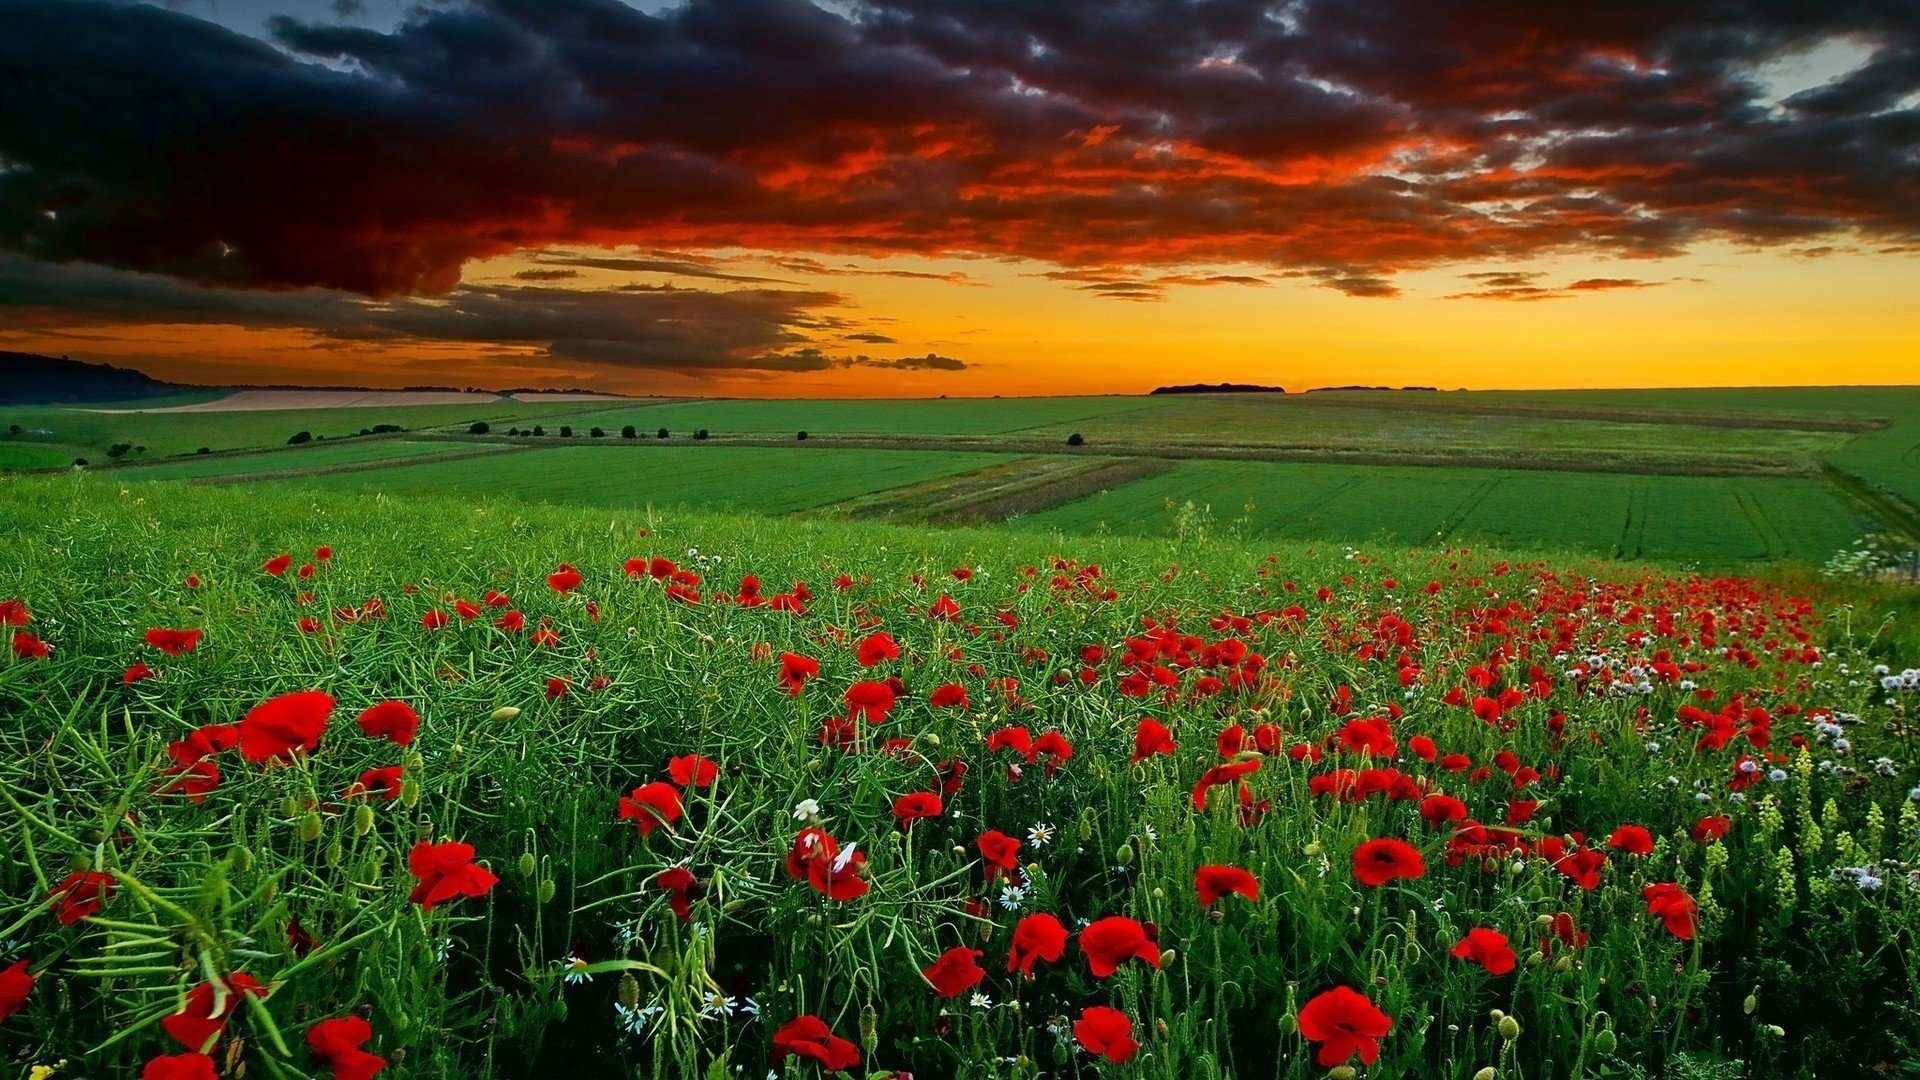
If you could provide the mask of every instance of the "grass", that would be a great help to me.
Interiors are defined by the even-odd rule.
[[[549,508],[486,498],[362,497],[295,489],[135,485],[81,475],[0,482],[0,513],[28,526],[0,549],[0,601],[18,595],[51,655],[0,661],[0,939],[39,981],[0,1031],[15,1066],[77,1060],[104,1076],[183,1049],[160,1025],[203,980],[245,971],[272,989],[227,1017],[214,1050],[228,1076],[317,1077],[305,1040],[325,1020],[360,1015],[390,1077],[817,1075],[772,1042],[795,1016],[814,1015],[861,1050],[856,1075],[1311,1079],[1327,1075],[1296,1016],[1310,998],[1339,985],[1357,989],[1392,1023],[1366,1076],[1437,1076],[1859,1075],[1920,1057],[1920,915],[1904,873],[1920,859],[1911,702],[1861,674],[1920,653],[1913,597],[1528,560],[1513,553],[1371,548],[1363,559],[1305,546],[897,528],[839,521]],[[319,688],[338,700],[314,750],[271,765],[225,749],[201,803],[166,793],[169,743],[287,692]],[[1477,822],[1519,821],[1498,849],[1422,818],[1417,798],[1321,794],[1347,772],[1386,769],[1459,798]],[[466,841],[498,881],[428,910],[409,900],[416,843]],[[618,802],[688,752],[718,763],[711,788],[685,788],[683,813],[643,837]],[[863,855],[847,874],[865,893],[835,901],[785,869],[797,832],[812,821]],[[1078,929],[1108,915],[1136,919],[1156,940],[1106,977],[1092,973]],[[1076,939],[1028,981],[1004,970],[1016,921],[1053,914]],[[1424,874],[1373,887],[1356,878],[1352,855],[1370,838],[1405,839],[1423,854]],[[1121,1012],[1140,1048],[1124,1065],[1082,1050],[1074,1025],[1094,1005]],[[47,890],[81,869],[108,875],[114,891],[95,915],[58,923]],[[527,616],[520,633],[478,619],[427,630],[421,615],[491,590]],[[878,724],[842,723],[850,684],[893,676],[910,692]],[[406,748],[363,733],[353,717],[378,700],[405,700],[423,718]],[[920,971],[952,948],[981,950],[979,987],[942,999]],[[1074,751],[1056,769],[987,742],[1007,725],[1060,733]],[[1504,933],[1518,962],[1502,975],[1450,954],[1473,927]],[[1673,882],[1698,904],[1691,941],[1648,912],[1644,887]],[[1244,867],[1259,889],[1202,906],[1192,883],[1201,865]],[[692,605],[621,565],[653,555],[700,576]],[[985,869],[976,840],[990,828],[1019,840],[1017,891]],[[1228,761],[1255,761],[1243,815],[1230,782],[1195,810],[1194,782]],[[1609,852],[1590,889],[1557,868],[1546,838]],[[809,582],[803,613],[723,601],[751,574],[768,594]],[[901,828],[892,801],[954,775],[942,813]],[[1682,710],[1736,703],[1730,745],[1706,747]],[[197,650],[168,656],[141,642],[147,627],[202,628]],[[1130,764],[1143,715],[1168,725],[1179,747]],[[394,799],[343,793],[365,769],[400,766]],[[782,650],[817,658],[819,675],[789,695],[778,678]],[[655,876],[675,866],[698,881],[683,923]],[[863,668],[853,646],[875,629],[895,636],[901,655]],[[1651,856],[1604,847],[1623,822],[1650,829]],[[261,570],[279,552],[299,565],[330,546],[310,577]],[[1466,704],[1505,686],[1517,695],[1494,721]],[[968,690],[965,707],[933,708],[929,692],[947,682]],[[564,560],[582,577],[563,594],[546,577]],[[1582,936],[1572,945],[1541,925],[1560,912]],[[1713,843],[1690,834],[1712,814],[1730,825]],[[928,617],[943,592],[960,607],[953,622]],[[127,685],[135,660],[157,677]]]
[[[388,464],[415,459],[425,459],[453,453],[472,453],[475,448],[459,443],[384,439],[358,441],[315,443],[299,447],[253,453],[199,457],[179,461],[132,465],[107,474],[121,480],[163,480],[239,478],[269,473],[296,473],[307,470],[330,469],[353,465]]]
[[[1248,537],[1299,540],[1500,543],[1666,562],[1699,562],[1713,565],[1788,560],[1818,563],[1860,533],[1851,510],[1819,481],[1790,478],[1704,478],[1468,469],[1408,468],[1188,460],[1171,471],[1021,519],[1021,524],[1073,533],[1104,531],[1136,535],[1174,535],[1184,527],[1232,531]]]
[[[400,494],[458,493],[471,496],[504,495],[540,501],[594,507],[691,507],[740,510],[776,514],[821,507],[860,495],[978,469],[998,460],[991,454],[634,445],[541,448],[485,458],[403,465],[369,471],[300,478],[299,483],[331,490],[376,491]]]
[[[1079,421],[1141,409],[1143,399],[1124,397],[1072,398],[871,400],[750,400],[728,399],[613,407],[571,417],[568,422],[581,431],[596,425],[614,433],[630,423],[649,435],[662,426],[681,438],[702,427],[716,434],[792,435],[803,429],[812,434],[996,435]]]

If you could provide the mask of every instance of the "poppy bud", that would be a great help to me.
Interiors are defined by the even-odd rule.
[[[1155,1020],[1155,1029],[1158,1036],[1162,1039],[1166,1039],[1170,1037],[1170,1030],[1169,1026],[1164,1018],[1160,1018]]]
[[[1544,951],[1536,950],[1529,954],[1528,961],[1529,965],[1537,965],[1543,963],[1545,959]]]
[[[937,733],[929,732],[923,735],[923,741],[928,745],[936,748],[941,745],[941,739]]]
[[[1493,1067],[1489,1066],[1481,1069],[1474,1074],[1473,1080],[1496,1080],[1498,1073]]]
[[[1172,963],[1177,956],[1176,950],[1170,949],[1166,949],[1161,952],[1159,960],[1159,967],[1164,968]]]
[[[300,838],[304,841],[311,842],[318,840],[324,831],[324,824],[319,814],[315,812],[309,811],[300,817],[298,826]]]
[[[618,985],[617,997],[621,1006],[629,1011],[637,1007],[640,994],[640,987],[638,981],[630,971],[622,975]]]
[[[343,860],[344,849],[340,837],[336,835],[329,844],[326,852],[325,861],[327,866],[337,868]]]
[[[1217,926],[1223,924],[1225,915],[1224,910],[1217,906],[1207,908],[1206,917],[1210,923]]]
[[[1155,887],[1152,893],[1152,897],[1157,901],[1161,901],[1165,899],[1165,892],[1163,888],[1159,887]]]
[[[238,844],[233,848],[232,859],[234,868],[243,873],[249,871],[252,865],[252,857],[250,849],[243,844]]]
[[[1784,1028],[1778,1025],[1768,1025],[1767,1029],[1769,1033],[1777,1037],[1782,1037],[1786,1034]]]
[[[531,852],[526,852],[519,856],[518,867],[520,874],[524,877],[532,877],[537,870],[537,860]]]
[[[539,902],[543,905],[549,903],[554,899],[558,888],[552,879],[546,879],[540,882],[538,889]]]
[[[1130,865],[1133,859],[1134,852],[1130,844],[1124,843],[1115,851],[1115,859],[1118,866],[1126,866]]]
[[[1291,1035],[1297,1031],[1298,1023],[1295,1015],[1290,1009],[1279,1018],[1278,1026],[1283,1036]]]
[[[420,786],[417,780],[412,777],[408,777],[402,781],[400,797],[402,802],[407,808],[412,809],[418,805],[421,795]]]
[[[496,722],[506,722],[516,719],[522,711],[517,707],[509,706],[502,706],[493,711],[490,718]]]
[[[373,829],[375,822],[375,814],[370,804],[362,803],[356,810],[355,817],[354,830],[355,836],[365,836]]]
[[[863,1046],[868,1053],[872,1053],[878,1046],[877,1025],[877,1013],[872,1005],[868,1004],[862,1008],[859,1018],[859,1029]]]
[[[1573,966],[1573,961],[1571,957],[1567,956],[1561,956],[1555,963],[1554,967],[1557,972],[1564,973],[1572,970]]]
[[[1354,1080],[1358,1072],[1351,1066],[1343,1064],[1335,1067],[1329,1071],[1328,1076],[1329,1080]]]
[[[1743,1012],[1748,1015],[1754,1013],[1757,1008],[1758,1001],[1757,996],[1753,994],[1749,994],[1743,1001]]]
[[[1512,1016],[1503,1016],[1498,1022],[1498,1030],[1501,1037],[1507,1041],[1512,1041],[1518,1038],[1521,1032],[1520,1023]]]
[[[1536,921],[1537,925],[1544,927],[1548,927],[1552,926],[1555,920],[1554,915],[1543,913],[1537,916]]]
[[[1320,855],[1321,851],[1321,845],[1315,840],[1304,847],[1303,853],[1310,857],[1316,857]]]
[[[1597,1051],[1604,1056],[1611,1056],[1617,1047],[1617,1038],[1611,1028],[1600,1031],[1595,1037],[1594,1044]]]

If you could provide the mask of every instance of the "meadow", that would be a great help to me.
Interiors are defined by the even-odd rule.
[[[483,496],[364,495],[272,486],[151,485],[83,475],[0,480],[0,511],[20,528],[0,550],[0,715],[0,1055],[22,1074],[119,1076],[155,1066],[278,1078],[605,1076],[1686,1077],[1886,1075],[1920,1068],[1920,762],[1914,751],[1920,600],[1894,589],[1692,575],[1446,545],[1340,547],[1195,536],[1145,539],[537,505]]]

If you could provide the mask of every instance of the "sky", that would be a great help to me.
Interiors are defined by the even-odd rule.
[[[1622,0],[1602,5],[1521,0],[692,0],[631,4],[613,0],[0,0],[0,348],[107,361],[190,382],[578,387],[630,393],[889,397],[1138,392],[1176,382],[1527,388],[1920,383],[1920,8],[1913,0]]]

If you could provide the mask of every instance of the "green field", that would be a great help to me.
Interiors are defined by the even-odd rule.
[[[1089,397],[1077,398],[864,400],[758,400],[724,399],[627,405],[579,413],[566,421],[580,431],[596,425],[613,432],[632,424],[648,435],[663,426],[681,438],[702,427],[715,434],[750,434],[790,436],[803,429],[811,434],[870,435],[1001,435],[1087,421],[1140,409],[1144,399],[1127,397]]]
[[[238,477],[268,473],[337,468],[342,466],[384,463],[456,453],[472,454],[476,449],[509,454],[509,449],[445,441],[426,442],[382,438],[317,444],[255,453],[198,457],[151,464],[130,465],[111,471],[109,475],[124,480],[172,480]]]
[[[1498,542],[1641,559],[1721,563],[1778,559],[1820,561],[1858,535],[1853,513],[1818,480],[1790,478],[1702,478],[1509,470],[1410,468],[1190,460],[1167,473],[1019,519],[1022,525],[1076,533],[1103,531],[1132,535],[1176,535],[1183,524],[1257,538],[1316,540],[1389,540],[1413,544]]]
[[[779,513],[816,508],[883,489],[966,473],[996,462],[996,455],[971,453],[637,445],[612,445],[536,449],[475,459],[388,467],[357,473],[334,473],[298,480],[301,484],[333,490],[426,494],[501,495],[543,502],[599,507],[689,507]]]

